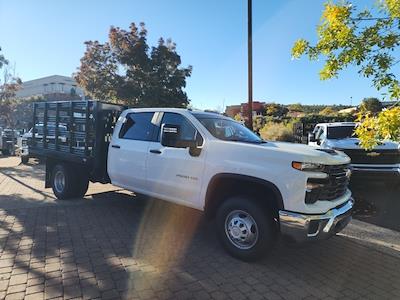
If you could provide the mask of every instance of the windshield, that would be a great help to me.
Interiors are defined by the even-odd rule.
[[[220,118],[204,117],[205,118],[196,116],[198,119],[206,128],[213,136],[219,139],[227,141],[232,141],[252,143],[263,143],[264,141],[258,136],[250,130],[241,124],[235,121],[227,119]]]
[[[349,125],[351,126],[344,126],[332,127],[328,127],[327,134],[327,138],[330,139],[342,139],[347,138],[354,137],[354,132],[355,126],[353,125]]]

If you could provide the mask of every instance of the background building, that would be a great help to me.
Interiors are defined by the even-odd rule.
[[[248,113],[248,103],[241,103],[240,105],[236,105],[226,106],[225,113],[228,117],[234,118],[238,113],[243,119],[247,119]],[[262,115],[265,113],[265,102],[255,101],[253,101],[253,117],[257,116]]]
[[[83,95],[83,91],[77,84],[75,80],[71,77],[57,75],[50,76],[23,82],[20,89],[16,93],[16,97],[20,98],[43,97],[48,99],[53,98],[53,100],[67,100],[71,98],[78,99]]]

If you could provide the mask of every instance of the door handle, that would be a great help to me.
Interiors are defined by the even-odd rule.
[[[116,148],[119,149],[122,148],[118,145],[112,145],[112,148]]]
[[[162,152],[159,150],[155,149],[151,149],[150,152],[151,153],[157,154],[161,154]]]

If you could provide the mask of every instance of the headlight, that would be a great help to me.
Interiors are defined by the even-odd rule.
[[[322,172],[324,169],[324,165],[316,163],[298,162],[292,162],[292,167],[295,169],[302,171],[311,171]]]

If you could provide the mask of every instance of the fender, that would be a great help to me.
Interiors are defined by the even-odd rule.
[[[213,203],[212,196],[215,192],[218,187],[218,182],[221,180],[231,180],[240,182],[244,183],[253,184],[260,186],[271,191],[275,198],[275,203],[278,210],[283,210],[284,208],[283,198],[281,193],[274,183],[269,181],[255,177],[244,175],[232,173],[220,173],[213,176],[209,182],[207,189],[205,201],[205,211],[212,210],[214,205]]]

